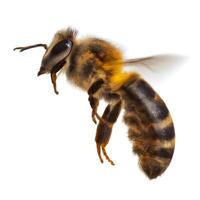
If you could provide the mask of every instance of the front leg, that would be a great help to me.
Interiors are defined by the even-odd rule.
[[[98,115],[97,110],[99,103],[99,102],[98,98],[94,97],[95,93],[97,93],[104,83],[105,82],[101,79],[100,79],[96,81],[90,86],[89,90],[88,88],[88,92],[89,98],[88,99],[90,103],[90,105],[92,109],[92,119],[96,125],[96,117],[99,120],[101,120],[101,117]]]

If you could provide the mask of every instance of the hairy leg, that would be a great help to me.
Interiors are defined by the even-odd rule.
[[[99,121],[99,123],[97,127],[96,137],[95,139],[97,146],[97,152],[101,162],[103,163],[103,160],[101,156],[101,149],[106,159],[113,165],[114,165],[114,163],[109,157],[106,152],[105,146],[106,148],[106,146],[109,142],[112,132],[112,128],[115,122],[116,122],[121,110],[121,105],[122,103],[120,99],[117,103],[112,106],[109,104],[106,108],[102,116],[102,119],[104,120]]]

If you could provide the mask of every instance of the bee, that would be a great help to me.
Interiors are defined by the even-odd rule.
[[[139,158],[139,166],[150,179],[155,178],[163,173],[170,164],[174,152],[175,144],[175,132],[173,122],[167,106],[161,98],[147,82],[136,72],[126,72],[122,69],[127,65],[134,65],[156,57],[151,57],[131,59],[125,60],[120,50],[115,46],[109,42],[101,39],[92,37],[81,39],[77,39],[77,31],[71,28],[67,28],[56,33],[49,45],[43,44],[39,44],[23,47],[17,47],[13,50],[23,51],[31,48],[42,47],[46,50],[42,59],[41,66],[37,75],[39,76],[43,74],[50,73],[51,79],[55,93],[59,94],[56,86],[57,72],[64,71],[68,80],[88,93],[88,98],[91,109],[91,116],[94,123],[98,122],[95,140],[99,160],[103,163],[102,153],[107,161],[114,165],[114,163],[107,154],[106,147],[109,142],[111,135],[113,126],[123,108],[125,112],[123,119],[128,128],[128,137],[133,145],[133,152],[137,154]],[[97,108],[101,99],[104,99],[108,104],[101,117],[98,113]]]

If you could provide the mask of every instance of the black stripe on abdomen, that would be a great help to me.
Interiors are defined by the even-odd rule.
[[[135,144],[134,151],[134,152],[138,154],[138,155],[142,155],[146,156],[149,155],[151,157],[156,157],[170,159],[172,158],[174,152],[174,148],[161,148],[163,147],[157,148],[152,147],[154,146],[149,146],[144,148],[144,146],[136,145]]]
[[[151,152],[152,151],[148,152],[152,155],[151,156],[153,155],[159,157],[171,159],[173,155],[174,151],[174,148],[161,148],[157,150],[154,150]]]
[[[156,129],[152,126],[146,131],[148,131],[147,138],[153,139],[166,140],[170,140],[174,138],[175,136],[175,132],[174,127],[172,122],[171,124],[165,127],[160,129]]]
[[[142,79],[137,79],[123,86],[123,88],[122,88],[125,92],[126,93],[125,98],[126,103],[125,108],[128,111],[134,112],[138,112],[142,116],[143,120],[145,117],[147,121],[152,122],[157,122],[166,118],[169,114],[169,112],[165,104],[162,100],[156,93],[150,85]]]

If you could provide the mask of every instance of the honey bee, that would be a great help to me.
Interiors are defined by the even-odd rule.
[[[45,47],[45,51],[38,74],[38,76],[46,73],[50,73],[53,86],[55,93],[58,94],[56,83],[57,73],[62,70],[70,81],[88,93],[88,99],[92,110],[91,115],[92,119],[95,124],[98,122],[95,140],[99,159],[103,163],[102,153],[113,166],[114,163],[107,154],[106,147],[110,139],[114,123],[116,122],[122,108],[125,110],[124,121],[128,128],[128,138],[133,144],[133,152],[137,154],[139,158],[139,166],[150,179],[155,178],[163,173],[169,165],[173,155],[175,146],[175,133],[173,123],[168,109],[164,102],[161,98],[147,82],[136,72],[125,72],[123,69],[124,66],[137,64],[156,57],[150,57],[124,60],[121,51],[111,43],[101,39],[95,38],[91,38],[77,39],[77,31],[71,28],[68,28],[57,32],[49,46],[45,44],[39,44],[23,47],[18,47],[13,50],[23,51],[31,48],[40,47]],[[108,104],[102,116],[99,115],[97,109],[101,99],[107,100]]]

